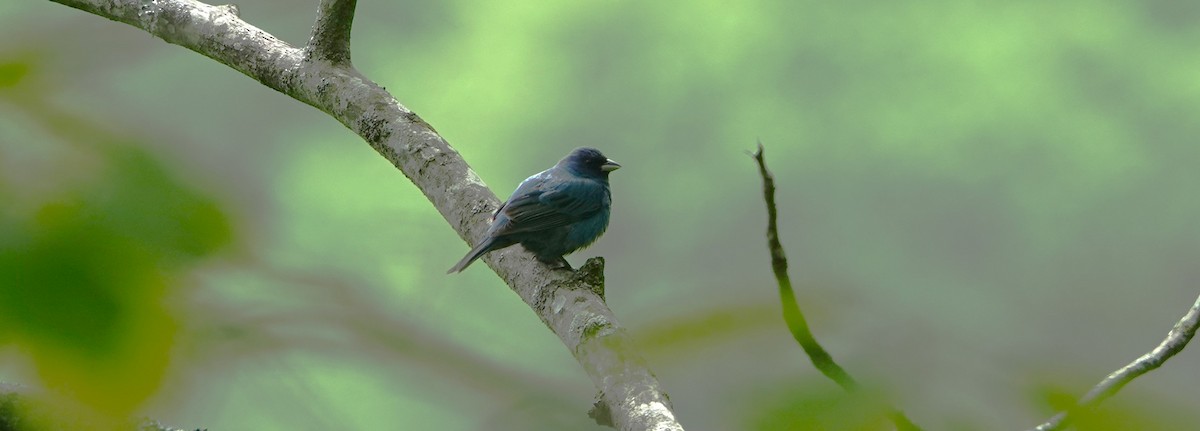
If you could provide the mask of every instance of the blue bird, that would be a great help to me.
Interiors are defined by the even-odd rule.
[[[554,166],[524,180],[494,215],[484,239],[446,273],[460,272],[485,253],[519,243],[543,262],[559,268],[570,266],[562,256],[592,244],[606,229],[609,221],[611,198],[608,180],[609,173],[622,167],[596,149],[583,147],[575,149]]]

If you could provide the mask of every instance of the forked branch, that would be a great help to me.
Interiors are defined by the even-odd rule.
[[[377,84],[363,76],[350,65],[350,36],[355,0],[322,0],[309,46],[298,49],[240,19],[235,8],[209,5],[191,0],[53,0],[59,3],[137,27],[170,43],[180,45],[222,63],[286,95],[324,111],[363,138],[377,152],[392,163],[421,190],[466,243],[476,243],[488,226],[489,216],[501,203],[459,155],[433,128]],[[622,430],[682,430],[658,381],[631,349],[632,342],[598,293],[595,276],[581,278],[568,271],[556,271],[536,261],[531,254],[517,247],[490,253],[482,259],[522,298],[573,354],[602,395],[602,400],[609,408],[614,425]]]
[[[351,60],[350,38],[356,4],[356,0],[321,0],[318,9],[318,13],[309,42],[305,50],[306,59],[349,65]]]

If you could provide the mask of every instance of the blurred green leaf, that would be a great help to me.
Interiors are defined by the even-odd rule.
[[[822,384],[827,390],[813,389],[814,382],[796,382],[797,389],[766,391],[751,396],[751,407],[747,411],[749,415],[746,429],[758,431],[798,431],[803,430],[872,431],[893,429],[892,423],[884,416],[882,411],[874,407],[870,399],[865,396],[853,396],[829,385]]]
[[[0,62],[0,88],[8,88],[17,86],[31,71],[31,65],[25,62],[15,61]]]
[[[669,353],[678,355],[690,349],[716,345],[722,342],[747,336],[760,332],[777,330],[783,325],[777,304],[764,304],[747,306],[729,306],[707,310],[683,316],[661,319],[637,332],[635,337],[638,351],[648,355]],[[780,331],[782,337],[787,333]]]
[[[185,263],[191,259],[208,254],[231,241],[232,231],[228,221],[221,212],[217,203],[191,190],[171,177],[162,164],[137,147],[117,145],[109,152],[111,181],[98,183],[88,197],[99,212],[95,216],[105,218],[118,233],[148,247],[151,254],[172,263]]]
[[[105,167],[66,193],[35,207],[32,214],[4,213],[0,223],[0,327],[33,357],[45,382],[112,417],[123,417],[157,389],[167,364],[176,324],[162,301],[175,270],[228,244],[233,237],[229,223],[215,202],[187,188],[169,174],[163,165],[139,148],[129,145],[111,145],[98,152]]]

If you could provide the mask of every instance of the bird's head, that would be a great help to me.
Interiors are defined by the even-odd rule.
[[[603,155],[600,151],[593,148],[582,147],[574,150],[559,162],[559,165],[580,176],[607,179],[609,173],[621,167],[621,165]]]

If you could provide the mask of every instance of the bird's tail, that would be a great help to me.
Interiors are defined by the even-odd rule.
[[[495,238],[489,237],[476,246],[469,252],[456,264],[447,271],[447,274],[450,274],[462,271],[481,256],[491,250],[495,242]]]

